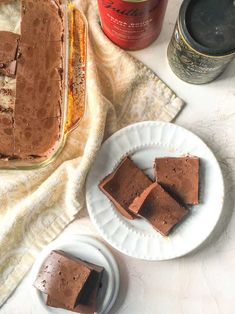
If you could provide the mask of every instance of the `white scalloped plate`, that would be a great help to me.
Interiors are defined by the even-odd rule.
[[[223,177],[218,163],[212,152],[200,138],[182,127],[169,123],[148,121],[135,124],[127,127],[117,132],[104,142],[97,156],[89,173],[86,184],[86,194],[87,206],[91,219],[97,228],[99,232],[110,245],[123,253],[133,257],[148,260],[164,260],[171,259],[182,256],[190,252],[199,246],[211,233],[215,227],[223,209],[224,190]],[[200,205],[190,207],[190,213],[183,223],[180,224],[169,237],[163,237],[157,232],[145,221],[140,219],[131,221],[126,219],[117,212],[114,206],[103,193],[99,190],[98,185],[103,178],[114,170],[124,156],[130,155],[134,162],[142,169],[153,179],[153,162],[156,157],[173,156],[180,156],[187,154],[191,154],[200,157]]]
[[[50,307],[45,304],[46,296],[34,287],[32,285],[36,279],[41,266],[52,250],[59,249],[63,250],[81,259],[104,267],[105,271],[102,280],[102,287],[100,290],[98,297],[98,314],[105,314],[109,312],[113,305],[118,295],[120,280],[119,270],[116,262],[114,258],[107,248],[101,242],[90,236],[83,235],[74,235],[72,236],[64,236],[59,239],[52,242],[40,253],[32,268],[31,277],[29,281],[32,297],[35,302],[40,308],[42,313],[55,314],[69,314],[73,312],[63,309]]]

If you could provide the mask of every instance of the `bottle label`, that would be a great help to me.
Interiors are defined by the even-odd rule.
[[[140,49],[150,44],[160,33],[165,12],[167,4],[167,0],[148,0],[140,2],[130,2],[119,0],[98,0],[101,22],[104,32],[113,42],[122,47],[128,49]]]

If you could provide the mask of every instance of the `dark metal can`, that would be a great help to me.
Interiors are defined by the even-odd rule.
[[[181,79],[189,83],[198,84],[202,84],[211,82],[221,74],[227,66],[235,57],[235,2],[232,0],[185,0],[181,7],[179,15],[171,41],[168,47],[168,57],[169,63],[174,73]]]

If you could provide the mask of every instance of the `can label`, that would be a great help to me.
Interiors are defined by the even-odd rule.
[[[140,2],[131,2],[119,0],[98,0],[101,22],[104,33],[115,43],[121,47],[127,49],[140,49],[146,47],[156,39],[160,33],[168,0],[148,0]]]
[[[170,43],[168,47],[168,60],[171,67],[174,73],[181,79],[189,83],[197,84],[201,84],[208,83],[212,81],[222,73],[230,61],[232,61],[235,55],[228,55],[216,57],[217,56],[208,56],[201,53],[192,48],[183,35],[180,30],[179,23],[177,23]]]

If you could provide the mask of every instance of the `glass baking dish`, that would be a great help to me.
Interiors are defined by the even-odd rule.
[[[87,51],[87,22],[82,12],[73,6],[70,1],[65,1],[61,6],[63,12],[64,30],[64,41],[63,48],[64,52],[63,65],[63,90],[59,139],[53,147],[53,151],[46,157],[38,157],[27,159],[14,159],[0,158],[0,169],[8,170],[29,170],[41,168],[46,166],[55,160],[61,152],[66,142],[67,135],[77,127],[83,116],[85,111],[86,97],[86,73]]]

